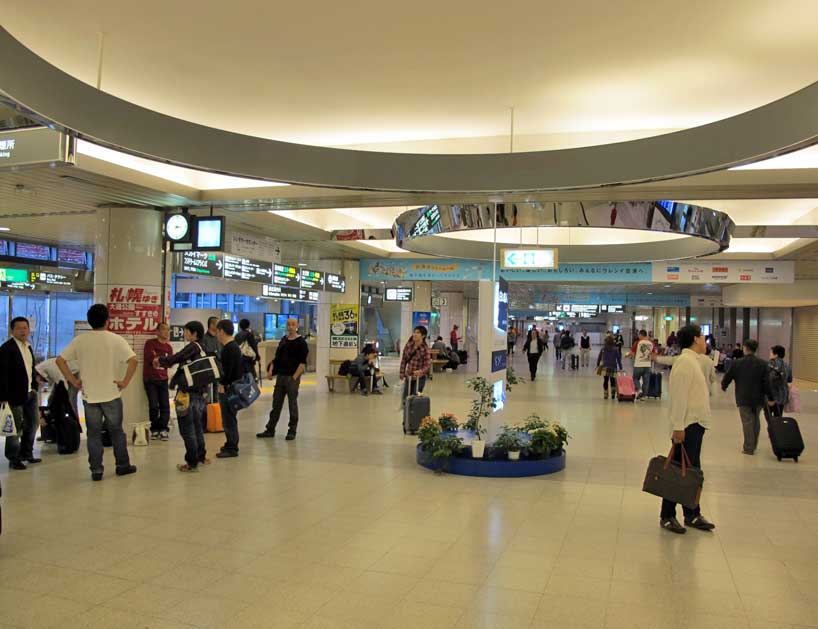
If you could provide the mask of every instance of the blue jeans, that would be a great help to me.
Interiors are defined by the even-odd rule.
[[[122,427],[123,419],[123,406],[121,397],[110,401],[99,403],[84,403],[85,413],[89,465],[92,473],[100,473],[104,472],[103,457],[104,451],[101,434],[105,422],[112,442],[117,469],[130,466],[127,444],[127,439]]]
[[[178,418],[179,431],[185,445],[185,461],[190,468],[196,468],[199,463],[204,461],[206,457],[206,449],[203,426],[203,418],[206,413],[206,404],[205,399],[201,393],[191,391],[189,409],[186,415]]]
[[[649,379],[651,371],[651,367],[634,367],[633,372],[633,376],[636,392],[645,395],[647,394],[649,383]]]

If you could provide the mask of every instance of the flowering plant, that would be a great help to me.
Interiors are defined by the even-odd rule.
[[[528,455],[541,456],[548,456],[552,451],[561,449],[569,437],[567,430],[557,421],[544,421],[536,414],[532,414],[524,420],[515,425],[514,429],[526,433],[531,437],[526,449]]]
[[[441,435],[442,429],[440,422],[430,416],[425,416],[421,422],[418,432],[421,449],[429,459],[437,459],[440,464],[440,471],[443,471],[448,460],[463,449],[463,440],[453,435]]]
[[[443,412],[438,418],[438,422],[440,426],[442,431],[447,432],[453,432],[459,430],[460,426],[456,416],[454,414]]]
[[[517,426],[504,426],[501,427],[501,431],[494,443],[494,447],[513,452],[519,451],[523,449],[524,443]]]

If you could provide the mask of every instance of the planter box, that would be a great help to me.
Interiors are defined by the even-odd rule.
[[[434,471],[442,471],[452,474],[482,477],[498,477],[502,478],[538,476],[558,472],[565,468],[566,460],[565,450],[561,450],[559,454],[552,453],[551,457],[538,459],[522,459],[515,461],[508,460],[505,451],[497,448],[487,448],[485,458],[481,459],[471,459],[471,449],[468,445],[459,456],[451,458],[445,461],[430,459],[421,449],[419,444],[416,449],[416,461],[421,466]]]

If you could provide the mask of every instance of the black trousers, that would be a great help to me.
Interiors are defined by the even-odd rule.
[[[768,407],[770,415],[774,417],[783,417],[784,409],[784,405],[778,404],[773,405],[775,406]]]
[[[26,401],[22,406],[10,407],[18,433],[5,438],[5,456],[11,462],[17,462],[33,457],[33,448],[39,424],[39,414],[37,404],[37,392],[31,391]]]
[[[705,428],[697,423],[688,425],[685,429],[685,436],[684,447],[692,466],[701,468],[701,455],[702,443],[705,432]],[[676,503],[662,499],[661,518],[668,518],[676,516]],[[698,505],[693,509],[683,506],[683,510],[685,518],[692,518],[700,514],[700,508]],[[681,463],[682,453],[681,448],[677,447],[674,452],[674,461]]]
[[[160,432],[168,430],[169,420],[170,414],[168,380],[145,380],[144,385],[148,399],[149,411],[149,418],[151,423],[150,432]]]
[[[537,373],[538,363],[540,359],[540,354],[536,354],[528,353],[527,356],[528,359],[530,376],[532,380],[535,379]]]
[[[266,431],[274,432],[281,415],[285,397],[287,398],[289,409],[289,421],[288,432],[296,435],[299,418],[298,401],[297,401],[299,390],[300,380],[295,380],[292,376],[278,375],[276,381],[273,397],[273,404],[266,427]]]

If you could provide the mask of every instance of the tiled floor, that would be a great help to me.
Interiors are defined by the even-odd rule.
[[[269,393],[241,418],[241,458],[216,462],[197,475],[181,475],[173,467],[183,459],[180,439],[131,450],[139,474],[92,484],[83,453],[62,458],[46,446],[43,463],[25,472],[2,471],[4,528],[0,543],[0,627],[140,627],[423,628],[751,628],[818,627],[818,414],[806,412],[799,417],[808,449],[800,463],[775,461],[765,434],[756,457],[741,455],[739,419],[728,395],[715,398],[715,426],[704,442],[704,513],[719,525],[714,535],[692,531],[680,538],[658,529],[658,500],[639,491],[647,459],[668,447],[666,400],[630,405],[602,400],[600,380],[591,375],[553,373],[546,358],[540,380],[518,386],[508,399],[508,417],[513,420],[534,410],[564,422],[572,433],[565,472],[535,479],[493,480],[434,475],[414,464],[414,439],[402,437],[394,394],[364,399],[343,393],[328,395],[306,382],[301,395],[302,423],[297,442],[255,440],[269,408]],[[469,401],[461,374],[441,374],[431,384],[432,410],[465,414]],[[818,409],[818,393],[804,391],[805,406]],[[221,435],[208,436],[212,454],[221,443]]]

